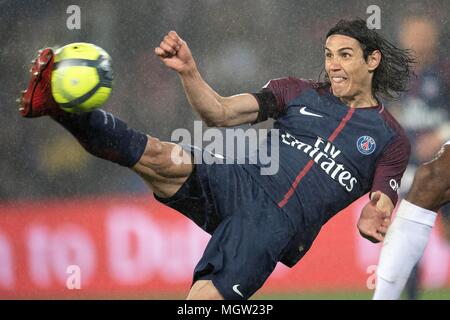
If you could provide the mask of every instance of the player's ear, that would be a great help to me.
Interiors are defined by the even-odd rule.
[[[380,51],[378,50],[374,50],[367,58],[367,62],[369,71],[373,71],[378,67],[381,62],[382,56]]]

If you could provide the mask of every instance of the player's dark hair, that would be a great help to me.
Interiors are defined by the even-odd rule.
[[[327,38],[333,35],[343,35],[351,37],[359,41],[363,52],[363,58],[367,61],[368,56],[378,49],[382,53],[381,62],[374,72],[372,84],[372,91],[374,95],[379,95],[387,99],[397,98],[400,93],[407,91],[410,78],[414,73],[412,69],[416,61],[411,49],[400,49],[380,35],[374,30],[369,29],[365,21],[360,18],[355,20],[340,20],[334,27],[330,29],[325,38]],[[328,76],[325,72],[325,83],[330,84]]]

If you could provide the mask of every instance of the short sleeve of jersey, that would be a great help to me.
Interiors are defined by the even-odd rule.
[[[259,104],[259,112],[258,117],[255,123],[267,120],[268,118],[272,118],[276,119],[283,114],[288,104],[305,90],[314,86],[315,82],[308,80],[291,77],[285,77],[287,78],[282,78],[270,80],[258,93],[253,93]]]
[[[398,199],[397,191],[400,186],[400,182],[409,160],[411,148],[408,138],[403,134],[402,134],[395,137],[393,141],[385,149],[377,163],[373,182],[371,192],[381,191],[389,197],[395,206]]]

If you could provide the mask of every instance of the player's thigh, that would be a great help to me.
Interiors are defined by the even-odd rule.
[[[407,198],[407,200],[425,208],[432,210],[437,210],[442,205],[450,200],[450,146],[446,144],[438,153],[433,160],[421,165],[416,172],[412,186]]]
[[[446,143],[438,153],[435,158],[426,165],[431,166],[432,174],[432,183],[439,185],[441,189],[442,194],[442,205],[450,201],[450,145]]]
[[[446,192],[445,193],[444,200],[445,204],[450,202],[450,144],[446,144],[443,148],[442,155],[441,155],[445,173],[445,178],[447,182]]]
[[[189,177],[189,176],[178,178],[167,178],[161,177],[157,175],[152,175],[151,179],[147,175],[143,175],[140,173],[138,173],[143,179],[145,183],[151,190],[154,194],[161,198],[169,198],[176,194],[181,188],[185,183]]]
[[[193,285],[188,295],[187,300],[224,300],[223,296],[220,293],[211,280],[197,280]]]

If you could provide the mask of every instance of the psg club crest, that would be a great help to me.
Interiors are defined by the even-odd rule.
[[[357,147],[358,151],[364,155],[369,155],[373,153],[375,151],[376,147],[376,143],[374,139],[372,137],[368,136],[361,136],[357,141]]]

